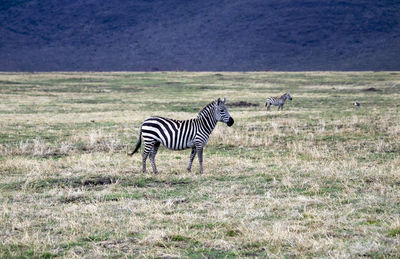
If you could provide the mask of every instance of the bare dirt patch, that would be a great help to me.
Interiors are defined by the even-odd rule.
[[[91,186],[100,185],[106,185],[111,184],[116,182],[116,179],[115,179],[108,177],[97,177],[95,178],[87,179],[82,182],[82,183],[84,186],[93,185]]]
[[[238,102],[229,103],[225,106],[232,107],[255,107],[259,106],[259,104],[247,102],[245,101],[240,101]]]
[[[373,87],[371,87],[369,88],[364,89],[361,91],[368,92],[377,92],[382,91]]]

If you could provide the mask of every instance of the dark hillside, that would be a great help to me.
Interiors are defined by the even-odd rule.
[[[44,71],[75,70],[98,71],[127,70],[252,70],[400,70],[400,1],[346,1],[232,0],[227,1],[146,0],[138,1],[58,0],[16,0],[0,2],[0,71]]]

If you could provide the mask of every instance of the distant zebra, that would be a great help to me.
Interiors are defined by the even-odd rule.
[[[200,173],[203,173],[203,147],[207,144],[209,136],[215,127],[218,121],[226,123],[229,127],[233,125],[234,121],[225,106],[226,98],[223,100],[219,99],[210,103],[201,110],[196,118],[185,120],[177,120],[160,117],[152,117],[145,120],[142,124],[138,141],[135,150],[129,154],[130,156],[137,152],[141,144],[141,139],[143,135],[144,149],[142,156],[143,168],[143,172],[146,172],[146,161],[149,154],[150,160],[154,173],[159,173],[154,160],[161,142],[166,147],[173,150],[179,150],[191,148],[190,160],[187,169],[190,172],[193,161],[197,153],[200,166]]]
[[[271,105],[278,106],[278,111],[279,109],[283,110],[283,105],[284,107],[285,102],[287,99],[292,100],[292,96],[291,98],[289,91],[288,93],[286,93],[280,97],[269,97],[267,98],[265,106],[267,106],[267,110],[270,111],[270,107]]]

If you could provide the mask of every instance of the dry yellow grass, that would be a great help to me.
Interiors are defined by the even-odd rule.
[[[399,108],[400,72],[339,73],[335,72],[283,73],[133,73],[116,73],[0,73],[0,257],[63,257],[72,258],[91,257],[310,257],[400,257],[400,112]],[[181,119],[193,118],[207,102],[226,96],[228,103],[244,101],[260,105],[249,107],[229,107],[235,123],[231,129],[220,123],[213,133],[204,153],[205,174],[199,176],[197,158],[189,175],[186,171],[190,151],[170,151],[162,148],[156,158],[160,174],[141,174],[141,156],[126,157],[136,143],[141,122],[152,114]],[[273,108],[269,113],[264,106],[266,97],[279,95],[290,90],[294,100],[286,104],[283,113]],[[356,100],[362,103],[359,109],[351,104]]]

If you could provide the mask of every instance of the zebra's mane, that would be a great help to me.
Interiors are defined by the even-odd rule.
[[[204,112],[205,111],[210,109],[208,108],[214,107],[212,106],[216,106],[216,101],[213,101],[211,102],[202,108],[203,109],[199,112],[198,117],[202,115]]]

